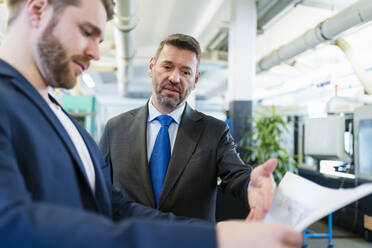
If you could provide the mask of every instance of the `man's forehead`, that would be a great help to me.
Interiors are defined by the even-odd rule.
[[[197,58],[195,52],[191,51],[191,50],[179,48],[175,46],[166,44],[160,52],[158,60],[163,61],[182,62],[188,64],[192,64],[197,63]]]
[[[82,18],[80,19],[84,20],[101,29],[103,29],[107,21],[107,14],[104,6],[102,2],[102,0],[81,0],[81,3],[77,6],[71,5],[70,8],[75,10],[78,15]]]

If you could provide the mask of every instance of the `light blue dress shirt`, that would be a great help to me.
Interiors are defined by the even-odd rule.
[[[149,162],[152,152],[156,138],[161,127],[160,121],[154,119],[162,114],[153,106],[151,97],[148,104],[148,108],[147,131],[147,158]],[[170,126],[168,130],[171,146],[171,153],[172,153],[174,145],[182,115],[186,105],[184,102],[183,104],[176,109],[167,115],[170,115],[174,120]]]

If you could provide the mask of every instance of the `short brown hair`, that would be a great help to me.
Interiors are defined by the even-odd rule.
[[[197,65],[197,70],[198,72],[199,68],[201,53],[201,49],[199,43],[196,39],[189,35],[181,34],[171,34],[159,44],[159,46],[154,57],[154,58],[156,62],[165,44],[166,45],[171,45],[176,47],[180,49],[187,50],[194,52],[196,56],[198,62]]]
[[[23,6],[25,5],[26,1],[27,0],[5,0],[6,6],[7,6],[9,11],[8,26],[10,26],[12,22],[16,19]],[[53,7],[56,12],[58,12],[62,10],[66,7],[72,5],[78,6],[82,3],[81,2],[80,0],[48,0],[49,2]],[[113,0],[101,0],[105,8],[107,16],[107,20],[111,20],[113,18],[114,14],[114,5],[115,5]]]

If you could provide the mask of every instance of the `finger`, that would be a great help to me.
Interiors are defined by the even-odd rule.
[[[252,221],[254,216],[254,209],[251,209],[246,219],[246,221]]]
[[[297,245],[283,245],[279,248],[296,248],[299,246]]]
[[[259,221],[260,221],[264,219],[265,214],[262,207],[256,207],[253,212],[252,216],[251,217],[252,219],[250,220]]]
[[[271,193],[268,192],[265,196],[264,203],[263,212],[264,210],[265,214],[269,211],[271,204],[272,200]]]
[[[250,222],[251,221],[262,221],[264,217],[263,213],[262,212],[259,208],[254,208],[256,209],[251,209],[249,214],[246,219],[246,221]]]
[[[251,176],[251,180],[258,179],[256,178],[263,177],[269,177],[275,169],[277,165],[277,160],[273,158],[271,158],[264,163],[260,165],[253,169]]]
[[[265,216],[263,211],[261,210],[258,211],[257,210],[254,217],[256,218],[254,220],[258,221],[262,221],[264,219],[264,215]]]
[[[273,158],[272,158],[268,160],[263,164],[262,176],[271,176],[271,174],[275,169],[277,165],[277,160]]]
[[[284,244],[289,245],[295,247],[302,244],[303,242],[303,238],[302,233],[294,231],[287,231],[283,237],[282,241],[283,239]]]
[[[272,182],[273,179],[269,178],[267,182],[266,191],[264,202],[264,207],[266,212],[270,210],[273,199],[275,194],[275,190],[276,186],[275,183]]]

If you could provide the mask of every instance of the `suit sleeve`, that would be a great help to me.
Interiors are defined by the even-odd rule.
[[[12,130],[5,114],[0,110],[0,233],[1,247],[32,247],[45,248],[54,247],[58,248],[73,247],[131,247],[135,248],[156,247],[162,248],[167,247],[216,247],[216,239],[214,226],[200,223],[187,225],[182,222],[170,222],[145,219],[145,215],[139,216],[143,218],[127,218],[137,213],[129,208],[124,211],[126,218],[118,223],[96,213],[90,212],[80,208],[65,207],[43,201],[43,196],[33,196],[31,191],[29,191],[20,169],[21,158],[17,157],[12,145]],[[35,177],[35,181],[40,180]]]
[[[247,192],[250,176],[251,170],[252,170],[251,166],[244,163],[239,156],[236,150],[236,145],[234,142],[233,138],[229,132],[228,126],[224,123],[223,131],[220,137],[217,148],[217,159],[218,175],[222,180],[220,185],[223,190],[231,194],[236,198],[239,199],[248,206]]]

